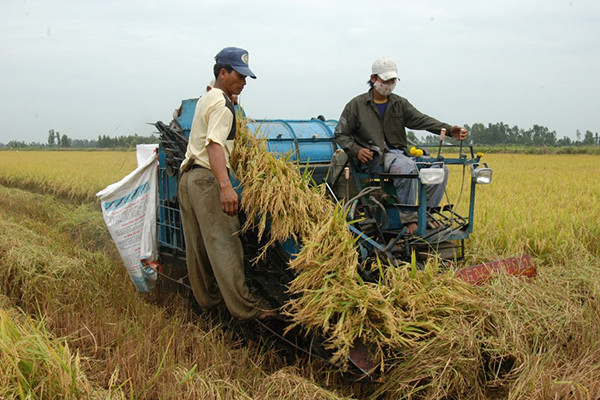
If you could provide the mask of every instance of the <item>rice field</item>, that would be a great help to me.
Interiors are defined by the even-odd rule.
[[[535,258],[539,276],[531,281],[505,276],[479,288],[457,286],[450,280],[438,281],[434,265],[415,279],[407,269],[387,277],[392,286],[404,292],[404,297],[392,298],[390,293],[379,293],[391,302],[401,302],[417,321],[436,327],[426,339],[415,340],[400,357],[382,386],[347,385],[316,361],[299,360],[291,365],[261,342],[243,342],[217,320],[193,317],[187,296],[172,288],[145,295],[135,292],[111,242],[94,195],[99,190],[129,173],[135,166],[135,154],[123,152],[1,152],[0,163],[0,310],[0,398],[18,398],[279,399],[423,398],[572,399],[595,399],[600,397],[600,240],[600,187],[597,183],[600,155],[542,155],[488,154],[483,158],[495,170],[492,184],[478,189],[474,235],[468,244],[468,260],[473,263],[527,253]],[[468,196],[468,189],[460,193],[462,170],[452,168],[447,200],[454,204]],[[302,322],[318,325],[312,313],[302,315]],[[340,327],[337,345],[343,345],[346,331]],[[293,229],[282,223],[282,230]]]
[[[108,185],[121,179],[136,167],[136,152],[112,151],[4,151],[0,161],[0,184],[28,189],[37,192],[52,194],[59,197],[79,201],[95,201],[95,194]]]

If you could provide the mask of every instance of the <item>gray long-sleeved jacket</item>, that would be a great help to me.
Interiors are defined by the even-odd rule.
[[[335,130],[334,138],[338,145],[348,154],[356,159],[358,152],[361,148],[368,148],[373,145],[377,146],[384,151],[392,147],[408,151],[406,129],[425,130],[435,134],[440,134],[442,128],[446,128],[447,132],[450,132],[451,125],[441,122],[434,118],[422,113],[418,110],[404,98],[394,94],[389,95],[388,104],[383,121],[373,100],[373,88],[367,92],[355,97],[346,105],[341,115]]]

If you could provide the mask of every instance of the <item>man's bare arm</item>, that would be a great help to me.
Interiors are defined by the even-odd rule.
[[[231,216],[236,215],[238,211],[238,196],[233,187],[229,178],[229,174],[226,164],[226,160],[224,151],[221,145],[212,141],[206,148],[208,153],[209,161],[212,170],[218,182],[220,189],[220,199],[224,212]]]

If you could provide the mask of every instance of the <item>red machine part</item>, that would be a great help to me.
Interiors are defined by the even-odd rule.
[[[494,274],[507,274],[517,276],[534,277],[538,274],[530,256],[525,254],[518,257],[514,257],[506,259],[494,261],[464,268],[456,271],[456,276],[466,282],[476,285],[483,283],[490,279]]]

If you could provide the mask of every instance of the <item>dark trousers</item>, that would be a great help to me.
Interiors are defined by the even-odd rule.
[[[229,216],[223,211],[220,199],[220,188],[212,171],[204,168],[196,168],[183,173],[180,179],[178,190],[182,223],[185,238],[187,265],[189,278],[195,297],[202,308],[207,309],[224,301],[231,314],[237,319],[244,320],[255,318],[260,311],[258,299],[253,296],[245,282],[242,244],[238,235],[240,227],[238,216]]]

